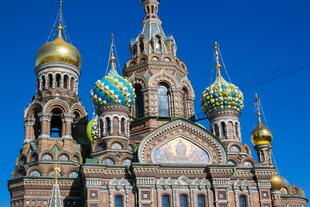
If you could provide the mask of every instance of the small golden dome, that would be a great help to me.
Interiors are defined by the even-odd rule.
[[[251,136],[252,142],[255,146],[265,144],[271,144],[273,136],[272,137],[272,132],[268,128],[263,125],[260,119],[260,114],[258,114],[259,118],[257,127],[254,129]]]
[[[283,185],[283,180],[281,176],[277,175],[273,175],[270,180],[271,186],[271,190],[274,191],[280,191],[282,189]]]
[[[81,56],[78,50],[72,45],[66,42],[63,38],[61,32],[62,34],[62,25],[59,25],[58,29],[59,33],[56,39],[53,41],[47,43],[40,48],[37,53],[36,56],[35,66],[37,66],[44,63],[53,62],[65,62],[74,65],[79,68],[80,68],[81,64]]]

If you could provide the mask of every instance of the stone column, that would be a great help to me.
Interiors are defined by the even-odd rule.
[[[64,119],[64,128],[63,133],[64,131],[63,135],[63,138],[68,139],[72,139],[72,126],[74,115],[70,113],[65,113],[64,116],[63,121]]]
[[[40,134],[39,138],[50,138],[50,123],[52,115],[53,114],[48,112],[44,112],[39,114],[41,125],[41,136]]]
[[[35,122],[35,119],[31,117],[27,117],[29,118],[25,118],[25,138],[24,142],[26,143],[32,140],[33,138],[34,140],[34,131],[33,126]]]

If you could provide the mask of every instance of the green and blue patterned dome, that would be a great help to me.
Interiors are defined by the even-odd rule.
[[[244,97],[242,92],[238,87],[233,84],[228,82],[221,76],[220,72],[221,66],[219,62],[218,53],[219,46],[216,42],[215,49],[215,54],[217,62],[216,68],[217,70],[217,76],[215,82],[205,89],[202,94],[201,100],[201,104],[203,111],[207,114],[209,114],[217,110],[226,109],[232,109],[236,110],[240,112],[244,106]]]
[[[133,104],[135,97],[134,89],[133,88],[131,83],[126,79],[118,74],[115,68],[115,57],[113,56],[112,55],[110,59],[111,63],[111,68],[108,74],[100,80],[96,81],[95,85],[91,91],[91,98],[95,107],[99,107],[103,105],[110,104],[119,104],[124,105],[129,107]]]

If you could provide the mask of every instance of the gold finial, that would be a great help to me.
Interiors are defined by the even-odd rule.
[[[215,47],[214,45],[215,50],[214,55],[215,55],[216,63],[217,76],[220,76],[221,64],[220,65],[219,54],[219,46],[220,46],[216,41],[215,43]]]
[[[261,108],[260,104],[261,106],[260,102],[260,98],[258,94],[256,92],[255,98],[256,96],[255,101],[255,105],[258,118],[258,122],[261,123],[261,111],[260,108]]]
[[[59,164],[56,163],[53,170],[54,170],[55,180],[56,184],[58,181],[58,174],[62,173],[61,172],[61,168],[57,165]]]
[[[111,65],[111,69],[114,70],[116,69],[116,63],[115,65],[116,58],[114,53],[115,47],[115,38],[113,33],[112,32],[111,41],[111,52],[110,59]]]

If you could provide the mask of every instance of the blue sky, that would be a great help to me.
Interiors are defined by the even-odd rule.
[[[190,78],[196,93],[196,113],[201,114],[199,104],[200,94],[210,83],[212,73],[213,45],[216,40],[221,44],[221,51],[232,82],[236,84],[246,82],[260,76],[310,58],[310,12],[310,2],[306,0],[293,1],[285,0],[259,0],[248,1],[244,0],[234,1],[229,0],[215,1],[198,0],[194,1],[176,0],[162,0],[159,12],[166,34],[173,34],[178,44],[178,57],[187,64]],[[9,194],[7,190],[7,181],[10,177],[23,140],[23,112],[35,92],[34,57],[37,50],[46,41],[58,10],[58,1],[53,0],[16,0],[1,2],[0,13],[1,32],[0,67],[2,72],[0,84],[2,95],[0,106],[2,108],[1,135],[0,165],[2,169],[0,176],[0,202],[3,207],[9,206]],[[310,157],[309,120],[310,114],[308,105],[310,101],[308,80],[310,75],[310,63],[306,68],[301,69],[296,73],[271,81],[264,81],[253,87],[248,87],[243,83],[246,103],[241,118],[243,141],[251,145],[250,134],[256,123],[254,104],[254,93],[259,92],[268,124],[274,135],[273,150],[280,173],[292,184],[300,186],[310,197],[310,183],[308,175]],[[89,92],[93,83],[105,73],[111,32],[115,33],[118,54],[122,67],[129,57],[129,41],[139,33],[144,13],[138,0],[107,1],[97,0],[88,1],[82,0],[64,0],[64,15],[72,41],[82,54],[83,64],[79,90],[83,103],[91,114],[92,110]]]

